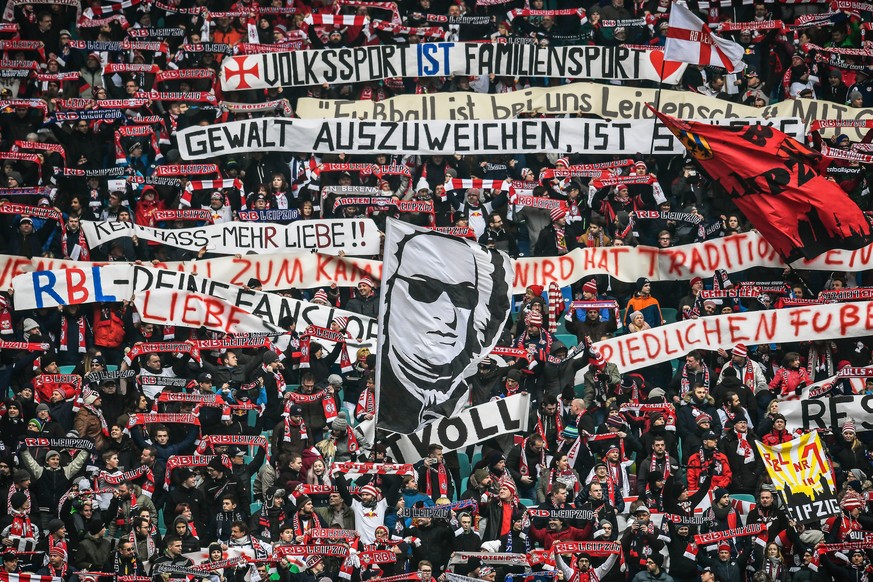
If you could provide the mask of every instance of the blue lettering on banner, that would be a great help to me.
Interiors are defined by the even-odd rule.
[[[37,271],[32,274],[34,290],[37,308],[44,308],[44,303],[42,297],[44,293],[50,296],[60,304],[65,305],[65,301],[61,298],[53,288],[56,282],[56,277],[53,271]],[[45,278],[48,282],[44,285],[40,283],[40,278]]]
[[[38,271],[31,274],[33,282],[35,302],[38,309],[45,307],[44,297],[48,296],[59,305],[66,305],[92,302],[89,298],[90,292],[87,286],[88,281],[83,270],[75,268],[63,269],[66,281],[67,297],[61,297],[56,288],[58,279],[54,271]],[[118,302],[117,296],[104,294],[102,287],[101,271],[99,266],[91,266],[91,281],[93,281],[93,302]],[[77,280],[73,281],[75,275]]]
[[[418,76],[445,76],[450,75],[449,53],[450,49],[454,43],[447,43],[426,43],[418,45]],[[443,63],[441,67],[439,53],[441,50],[443,54],[442,58]]]
[[[100,268],[97,266],[92,266],[92,275],[94,283],[95,302],[116,302],[119,300],[113,295],[104,295],[102,288],[102,280],[100,274]]]

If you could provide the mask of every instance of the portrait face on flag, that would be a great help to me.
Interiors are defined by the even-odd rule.
[[[508,257],[459,238],[392,221],[386,239],[380,317],[380,355],[377,370],[379,428],[408,434],[429,421],[454,414],[467,392],[466,376],[474,373],[480,360],[491,351],[508,314],[512,272]]]

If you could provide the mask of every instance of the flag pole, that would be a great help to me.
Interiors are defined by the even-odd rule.
[[[665,68],[665,59],[662,59],[661,68],[659,74],[658,85],[656,91],[656,101],[654,107],[656,111],[660,111],[660,105],[663,81],[663,76]],[[652,136],[650,142],[650,156],[653,155],[654,141],[657,129],[658,118],[655,115],[654,120]]]

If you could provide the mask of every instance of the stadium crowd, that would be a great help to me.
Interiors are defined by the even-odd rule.
[[[281,350],[258,347],[204,351],[200,363],[185,353],[125,354],[137,343],[221,338],[217,332],[143,323],[131,301],[31,310],[16,309],[14,294],[0,292],[0,339],[51,345],[44,353],[0,348],[0,385],[5,390],[0,425],[0,524],[3,574],[31,572],[72,582],[116,577],[191,578],[195,566],[210,580],[359,581],[405,575],[422,580],[458,575],[486,581],[531,571],[573,581],[868,581],[873,574],[870,436],[850,419],[822,434],[839,488],[840,514],[811,524],[790,519],[766,472],[755,443],[778,444],[792,439],[778,405],[804,386],[834,376],[842,367],[871,365],[870,339],[749,346],[690,353],[679,361],[622,374],[591,345],[616,334],[635,333],[675,321],[738,311],[776,309],[787,300],[815,298],[821,290],[870,285],[870,274],[753,270],[701,280],[624,282],[607,276],[586,277],[572,285],[572,301],[615,301],[619,308],[553,309],[543,287],[533,285],[518,299],[499,345],[525,349],[528,360],[485,359],[471,382],[471,407],[521,392],[531,396],[530,425],[513,438],[499,437],[467,450],[445,451],[435,443],[410,474],[369,474],[352,479],[329,470],[334,462],[392,462],[385,445],[357,428],[374,417],[376,354],[360,348],[341,374],[341,346],[311,345],[308,367],[300,367],[300,324],[287,317]],[[96,261],[191,261],[218,257],[126,237],[90,249],[81,221],[108,220],[179,229],[199,223],[155,220],[156,210],[208,209],[213,223],[234,222],[243,210],[298,210],[298,220],[368,216],[383,226],[390,211],[335,205],[320,189],[330,185],[374,186],[396,199],[433,201],[435,214],[403,213],[398,218],[424,226],[466,227],[479,243],[519,256],[562,256],[577,248],[646,245],[665,248],[748,231],[751,227],[719,185],[709,181],[691,157],[651,155],[644,136],[634,165],[620,168],[617,175],[657,176],[653,183],[618,184],[589,192],[587,179],[540,179],[541,171],[610,160],[607,156],[496,155],[360,156],[265,152],[214,159],[222,179],[239,179],[242,187],[184,192],[190,176],[155,173],[163,165],[181,163],[175,133],[189,126],[284,112],[292,114],[301,96],[381,101],[394,95],[462,91],[501,93],[570,82],[536,78],[415,78],[222,94],[216,79],[223,57],[264,44],[299,49],[450,40],[662,47],[670,1],[488,0],[404,0],[395,5],[400,22],[389,28],[306,26],[306,14],[353,14],[390,19],[393,2],[221,0],[9,3],[0,32],[4,60],[0,78],[0,205],[23,204],[58,210],[64,221],[2,212],[0,254]],[[758,107],[798,97],[855,107],[873,107],[872,58],[828,49],[861,49],[870,5],[832,11],[829,3],[692,3],[709,24],[762,22],[725,34],[745,46],[747,69],[738,75],[690,65],[676,89]],[[290,296],[376,318],[379,283],[365,278],[354,288],[289,289]],[[565,200],[566,210],[516,206],[500,190],[445,189],[450,177],[524,181],[536,197]],[[870,164],[837,160],[833,177],[863,210],[870,210]],[[761,280],[771,284],[760,298],[700,300],[702,290]],[[406,173],[319,172],[325,163],[367,163],[408,168]],[[615,551],[555,555],[552,544],[578,541],[618,542]],[[698,548],[693,536],[764,523],[763,535],[730,537]],[[350,547],[349,556],[282,554],[280,547],[325,543]],[[200,425],[128,422],[132,415],[195,413]],[[456,558],[459,552],[526,553],[527,563]],[[222,398],[221,407],[158,399],[162,391]],[[201,440],[214,457],[202,468],[170,460],[193,453]],[[585,10],[585,15],[529,15],[506,21],[507,10]],[[209,437],[265,436],[266,446],[223,445]],[[409,518],[401,511],[449,504],[449,513]],[[161,42],[160,50],[124,50],[120,41]],[[866,541],[867,548],[820,552],[822,545]],[[99,373],[117,371],[162,379],[151,383]],[[360,557],[381,549],[394,559],[371,564]],[[75,374],[80,382],[43,382],[42,375]],[[680,212],[638,221],[634,211]],[[583,345],[585,357],[568,360],[569,343]],[[70,448],[50,448],[41,439],[70,439]],[[837,134],[830,145],[849,151],[849,136]],[[225,561],[233,550],[247,550],[250,561]],[[574,384],[575,372],[588,365],[583,384]],[[773,20],[798,24],[785,30],[768,25]],[[556,513],[532,517],[529,506]],[[702,514],[693,510],[704,498],[711,502]],[[638,414],[627,407],[661,404]],[[347,321],[339,316],[331,326],[341,332]]]

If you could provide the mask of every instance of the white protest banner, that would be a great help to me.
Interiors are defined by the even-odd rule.
[[[873,430],[873,395],[831,395],[821,398],[808,398],[808,388],[801,393],[799,398],[787,398],[779,402],[779,412],[786,417],[786,429],[790,431],[812,429],[840,431],[847,420],[852,419],[856,425],[856,432]]]
[[[653,152],[657,154],[683,153],[685,149],[672,133],[659,122],[647,120],[610,121],[586,119],[520,119],[495,121],[393,122],[346,120],[303,120],[280,118],[260,118],[212,125],[191,127],[179,132],[179,146],[183,158],[192,160],[209,158],[234,152],[269,151],[311,151],[317,153],[350,153],[459,154],[483,154],[529,152],[539,151],[564,154],[595,151],[605,154],[631,155],[638,152],[640,140],[652,143]],[[707,123],[738,125],[762,124],[772,125],[796,138],[803,139],[806,131],[798,118],[781,119],[740,119],[724,121],[703,120]]]
[[[11,287],[13,278],[27,271],[32,261],[22,256],[0,255],[0,290],[6,290]]]
[[[356,83],[398,77],[483,76],[548,77],[586,79],[645,80],[676,84],[686,69],[684,63],[664,62],[662,52],[631,49],[624,47],[578,46],[542,46],[531,44],[438,42],[413,44],[405,46],[382,45],[348,48],[289,51],[227,57],[222,63],[220,74],[222,90],[228,91],[342,83]]]
[[[299,100],[295,112],[303,119],[329,119],[352,118],[382,121],[411,121],[467,119],[488,120],[512,119],[523,113],[536,113],[555,115],[584,113],[614,120],[651,119],[653,115],[645,104],[656,103],[658,90],[579,82],[550,88],[533,88],[501,94],[483,94],[468,92],[450,92],[417,95],[405,94],[377,102],[369,100],[324,100],[305,98]],[[716,119],[800,117],[807,126],[816,120],[858,120],[873,119],[873,108],[857,108],[825,101],[802,99],[784,101],[761,108],[743,105],[687,91],[664,90],[660,92],[660,110],[668,115],[684,119]],[[831,137],[835,131],[847,134],[854,141],[860,141],[867,132],[866,127],[842,127],[836,130],[829,126],[822,130],[824,137]]]
[[[561,287],[569,285],[590,274],[609,275],[622,281],[632,282],[642,275],[653,281],[670,280],[689,280],[694,277],[710,277],[717,268],[733,273],[755,267],[782,268],[786,265],[767,242],[756,231],[664,249],[647,246],[579,248],[561,257],[524,257],[513,261],[514,275],[513,293],[522,293],[530,285],[537,284],[545,286],[554,281]],[[354,287],[365,275],[376,281],[381,280],[382,261],[309,253],[277,253],[268,255],[252,255],[195,261],[159,263],[158,268],[197,275],[235,285],[245,285],[251,277],[260,280],[265,291],[299,288],[307,289],[336,283],[340,287]],[[873,245],[857,250],[830,250],[810,261],[793,262],[794,268],[819,271],[840,271],[873,269]],[[29,270],[52,271],[73,267],[86,270],[101,263],[34,257],[31,262],[21,257],[6,257],[7,261],[14,260],[14,267],[2,267],[0,281],[7,281],[1,288],[9,288],[12,277]]]
[[[615,364],[622,373],[669,361],[696,349],[716,350],[720,348],[730,349],[738,343],[749,345],[858,337],[873,335],[873,301],[853,303],[814,305],[782,309],[720,315],[683,321],[609,339],[595,344],[606,360]],[[584,369],[576,374],[576,383],[583,383]]]
[[[29,309],[99,302],[115,302],[137,297],[147,290],[190,291],[220,299],[275,326],[285,317],[294,317],[300,330],[310,326],[327,327],[334,318],[341,316],[348,317],[348,330],[354,338],[361,338],[361,343],[349,341],[357,347],[365,346],[375,349],[377,320],[354,313],[270,293],[257,291],[191,274],[134,264],[107,264],[102,266],[93,265],[86,268],[71,267],[57,271],[37,271],[21,275],[13,281],[16,309]]]
[[[377,255],[380,248],[380,233],[372,219],[325,219],[321,220],[299,221],[286,225],[236,222],[179,229],[163,229],[122,222],[96,221],[82,221],[81,225],[88,243],[92,248],[119,238],[136,236],[140,239],[156,242],[196,252],[204,248],[213,253],[231,255],[251,252],[266,253],[301,249],[315,250],[328,254],[335,254],[342,250],[348,255]]]
[[[427,425],[418,432],[406,435],[391,433],[383,441],[395,462],[414,463],[428,455],[428,446],[434,443],[441,444],[445,452],[458,450],[494,437],[526,430],[528,425],[528,417],[530,406],[530,394],[518,394],[470,408],[455,416],[446,418]]]
[[[153,263],[154,267],[167,270],[198,275],[210,279],[240,286],[246,285],[251,278],[259,279],[265,292],[292,289],[309,289],[336,283],[338,287],[355,287],[364,276],[377,281],[381,279],[381,261],[351,257],[345,257],[306,252],[289,252],[264,255],[251,255],[192,261]],[[88,262],[34,257],[31,270],[50,271],[69,268],[88,269],[92,267],[117,263]],[[20,269],[15,275],[23,273]]]
[[[182,326],[196,329],[202,327],[228,334],[257,333],[281,335],[285,330],[262,319],[219,298],[194,292],[181,290],[154,289],[134,294],[134,304],[142,321],[153,324]]]

